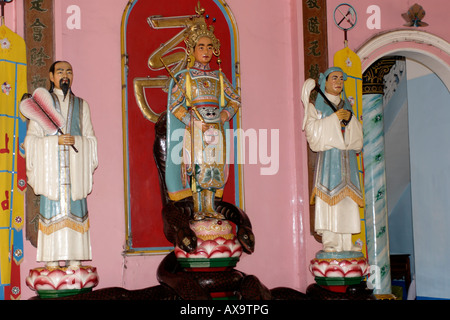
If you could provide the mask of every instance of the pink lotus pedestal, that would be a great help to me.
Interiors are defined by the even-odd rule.
[[[242,247],[234,232],[233,227],[230,222],[226,220],[210,219],[206,219],[198,221],[192,221],[190,227],[196,233],[197,241],[197,249],[193,252],[188,253],[175,246],[175,254],[182,266],[186,268],[219,267],[234,267],[242,254]]]
[[[339,252],[328,252],[320,251],[316,254],[316,258],[311,260],[310,265],[310,271],[315,277],[316,283],[323,287],[325,287],[334,292],[344,292],[349,285],[355,285],[360,284],[363,279],[369,272],[369,265],[367,260],[364,256],[362,252],[347,251]]]
[[[197,247],[195,251],[189,253],[184,251],[176,246],[174,252],[181,267],[187,272],[220,272],[231,271],[237,264],[243,252],[242,247],[236,235],[230,222],[226,220],[212,219],[206,219],[198,221],[192,221],[190,225],[191,229],[195,232],[197,239]],[[227,291],[210,292],[213,299],[235,299],[234,293]]]
[[[99,278],[95,267],[89,266],[69,267],[53,267],[49,268],[41,267],[30,270],[28,277],[26,279],[26,283],[29,288],[37,292],[41,298],[54,298],[67,296],[90,291],[99,283]]]

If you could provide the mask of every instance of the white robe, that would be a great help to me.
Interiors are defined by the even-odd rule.
[[[305,133],[311,150],[315,152],[324,151],[334,148],[345,150],[354,150],[359,153],[363,146],[363,138],[362,125],[354,115],[346,127],[344,136],[342,133],[341,126],[338,118],[334,113],[327,117],[322,118],[312,103],[310,103],[307,109],[305,124]],[[360,223],[359,205],[349,197],[347,197],[332,206],[316,196],[315,199],[315,230],[320,236],[325,231],[330,231],[335,233],[350,234],[361,233]],[[325,93],[329,100],[336,105],[340,102],[340,97]]]
[[[59,200],[59,174],[60,176],[58,136],[47,136],[37,122],[30,120],[24,144],[26,156],[26,168],[28,183],[37,195],[43,195],[52,200]],[[91,192],[93,183],[93,173],[98,164],[97,151],[97,140],[92,126],[89,106],[87,102],[83,100],[83,111],[81,123],[82,136],[75,136],[75,146],[78,150],[78,154],[69,147],[71,195],[72,200],[84,199]],[[91,248],[89,236],[89,223],[87,218],[83,226],[84,230],[80,232],[80,228],[58,228],[54,231],[44,233],[40,229],[38,233],[37,256],[37,261],[84,260],[91,260]],[[60,101],[61,112],[64,118],[67,119],[68,105],[68,98],[63,101],[62,90],[54,89]],[[61,128],[64,133],[65,128]]]

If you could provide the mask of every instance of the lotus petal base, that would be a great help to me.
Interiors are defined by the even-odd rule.
[[[89,266],[69,267],[41,267],[30,270],[28,277],[26,279],[26,283],[29,288],[37,292],[41,298],[51,298],[62,297],[90,291],[99,283],[99,278],[95,267]]]

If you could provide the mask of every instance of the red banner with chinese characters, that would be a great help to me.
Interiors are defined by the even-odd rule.
[[[305,79],[310,78],[318,80],[320,73],[328,69],[328,56],[327,33],[327,17],[326,0],[309,0],[307,1],[303,1],[303,24],[304,46]]]
[[[311,78],[317,81],[321,72],[324,72],[328,67],[327,23],[327,17],[326,0],[310,0],[302,2],[303,6],[303,25],[304,47],[304,73],[305,79]],[[313,179],[315,168],[315,163],[316,155],[308,147],[308,164],[309,190],[312,190]],[[314,231],[314,205],[310,205],[311,231],[318,239],[319,237]]]
[[[28,92],[32,93],[36,88],[41,87],[49,88],[50,84],[49,77],[49,68],[54,61],[53,42],[54,36],[53,23],[54,19],[53,14],[53,0],[24,0],[25,36],[25,40],[28,52],[27,57],[28,70],[27,74]],[[32,245],[37,246],[37,225],[38,221],[37,216],[39,213],[39,197],[35,195],[30,187],[26,193],[26,238]]]

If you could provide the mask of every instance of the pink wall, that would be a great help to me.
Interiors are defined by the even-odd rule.
[[[251,218],[256,238],[256,252],[250,256],[244,255],[238,265],[238,269],[257,276],[267,287],[287,286],[304,292],[313,279],[308,270],[308,262],[321,247],[309,234],[309,216],[306,155],[307,145],[300,128],[303,112],[299,94],[303,80],[303,58],[301,16],[302,0],[227,0],[239,27],[242,81],[243,129],[279,129],[279,169],[277,175],[261,175],[260,170],[264,165],[244,165],[245,210]],[[57,0],[55,5],[56,17],[56,58],[69,60],[75,68],[74,91],[90,103],[93,122],[99,144],[99,165],[94,177],[94,189],[88,200],[90,212],[93,259],[91,265],[97,266],[100,276],[99,288],[118,286],[130,289],[138,289],[158,284],[156,278],[156,268],[164,256],[122,256],[125,238],[125,228],[123,170],[120,35],[121,18],[128,0]],[[400,28],[403,22],[399,14],[406,11],[413,1],[395,1],[380,0],[371,2],[380,4],[383,16],[382,30]],[[367,30],[364,17],[368,1],[349,1],[358,11],[359,24],[349,35],[350,47],[355,48],[379,30]],[[70,30],[65,26],[69,15],[65,10],[74,3],[81,8],[81,30]],[[343,35],[329,20],[330,57],[342,47]],[[29,269],[36,267],[35,249],[26,242],[22,272],[24,278]],[[427,0],[427,7],[430,17],[427,22],[434,24],[439,15],[433,14],[445,0]],[[14,17],[14,30],[21,34],[22,15],[17,13]],[[22,299],[27,299],[35,294],[23,283]],[[327,1],[330,13],[341,2],[336,0]],[[448,38],[448,32],[433,27],[433,32],[440,33]],[[23,11],[19,0],[15,5],[17,12]],[[8,19],[6,25],[12,25]]]
[[[239,264],[238,269],[257,276],[267,287],[287,286],[304,291],[312,279],[308,271],[307,261],[320,247],[309,235],[309,217],[303,217],[308,207],[304,159],[306,146],[297,125],[301,119],[298,92],[293,86],[299,84],[297,73],[302,74],[298,48],[292,46],[297,14],[295,3],[292,9],[290,1],[234,1],[228,1],[238,23],[241,49],[243,116],[243,129],[279,129],[279,171],[276,175],[264,176],[260,174],[261,165],[246,165],[244,171],[246,211],[252,220],[257,241],[255,253],[251,256],[245,255]],[[129,289],[138,289],[158,284],[156,278],[156,270],[163,256],[122,256],[125,238],[124,192],[123,183],[121,79],[120,48],[120,23],[127,0],[101,1],[78,0],[75,4],[81,8],[81,30],[70,30],[65,26],[69,15],[65,10],[75,2],[68,0],[62,0],[55,3],[56,19],[55,31],[56,45],[56,58],[69,60],[75,69],[74,91],[90,103],[93,122],[99,144],[99,166],[94,175],[94,189],[88,200],[90,213],[93,260],[91,264],[98,268],[100,279],[99,288],[119,286]],[[25,277],[28,270],[37,266],[35,259],[35,249],[27,243],[25,249],[25,259],[21,266]],[[24,285],[22,298],[26,299],[35,294]],[[247,14],[258,7],[258,15]]]
[[[365,1],[351,0],[347,1],[333,0],[327,0],[328,18],[328,33],[329,55],[331,63],[334,53],[344,47],[344,32],[339,29],[335,24],[333,18],[333,13],[336,7],[344,2],[349,4],[357,11],[357,23],[355,27],[348,32],[348,47],[356,52],[366,41],[373,37],[390,31],[401,30],[420,30],[434,35],[446,40],[450,39],[450,30],[448,27],[448,20],[444,12],[450,8],[450,2],[443,0],[429,0],[425,1],[405,0],[399,1],[381,0]],[[429,26],[417,28],[405,27],[406,22],[402,16],[412,6],[417,3],[422,6],[426,13],[423,21],[429,24]],[[380,48],[378,54],[407,47],[412,48],[417,48],[430,52],[450,65],[450,56],[446,53],[437,51],[432,48],[425,48],[419,43],[410,42],[406,44],[392,44],[384,48]],[[380,11],[379,26],[373,22],[375,9]]]
[[[288,286],[305,291],[307,284],[312,282],[307,263],[317,250],[318,246],[309,235],[308,192],[305,159],[306,145],[298,125],[301,121],[298,87],[299,82],[298,74],[303,74],[302,64],[303,56],[299,54],[296,41],[302,37],[301,33],[295,36],[298,12],[297,2],[285,1],[228,1],[235,15],[239,29],[241,50],[243,115],[243,127],[259,129],[279,129],[279,172],[274,176],[261,176],[259,165],[245,165],[245,192],[246,210],[252,220],[256,237],[256,251],[252,256],[244,257],[239,265],[242,270],[256,275],[270,288],[278,286]],[[257,8],[259,14],[249,14]]]

